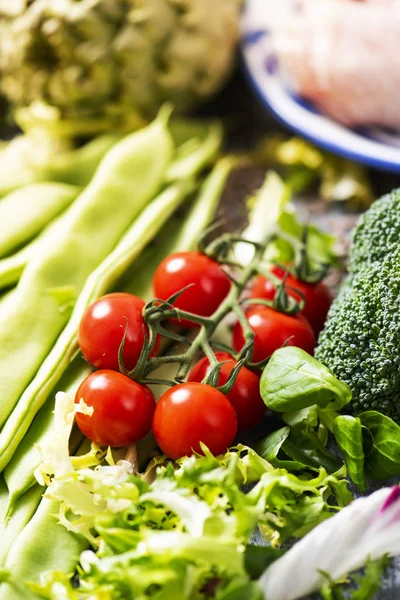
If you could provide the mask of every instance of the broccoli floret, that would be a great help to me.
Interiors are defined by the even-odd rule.
[[[383,260],[388,254],[396,249],[399,243],[400,237],[400,188],[378,200],[361,216],[357,225],[353,231],[352,238],[352,247],[350,255],[350,264],[349,268],[352,273],[357,272],[361,268],[374,262]]]
[[[397,249],[380,262],[376,262],[355,274],[349,285],[345,286],[333,303],[329,312],[326,325],[319,338],[319,344],[315,354],[316,358],[332,370],[335,376],[349,385],[353,393],[353,398],[348,408],[349,412],[356,414],[368,409],[376,409],[400,423],[400,247],[397,241]]]

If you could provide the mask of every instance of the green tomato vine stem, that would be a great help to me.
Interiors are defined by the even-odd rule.
[[[286,285],[286,277],[282,281],[271,273],[266,273],[263,267],[263,257],[267,246],[276,238],[275,233],[263,244],[247,241],[236,235],[224,234],[217,238],[207,246],[201,243],[202,252],[220,264],[222,268],[229,265],[232,270],[226,273],[232,283],[229,293],[214,313],[208,318],[175,307],[173,303],[189,288],[184,288],[166,300],[154,299],[145,306],[143,313],[145,325],[145,343],[139,360],[135,368],[129,372],[124,368],[122,354],[124,339],[121,344],[119,356],[121,371],[138,382],[149,384],[172,385],[184,382],[195,360],[204,354],[208,359],[211,367],[203,382],[218,388],[224,393],[228,393],[234,384],[238,374],[243,365],[253,368],[262,368],[268,360],[257,363],[251,363],[254,346],[254,333],[246,317],[246,305],[261,304],[291,315],[295,314],[304,307],[304,297],[298,302],[286,292],[293,289]],[[230,347],[223,345],[223,350],[229,352],[237,361],[225,385],[218,387],[218,381],[221,368],[224,363],[219,362],[215,354],[215,349],[222,349],[219,344],[213,342],[213,336],[218,326],[232,312],[242,326],[245,342],[243,347],[237,355]],[[274,301],[259,299],[242,299],[243,292],[250,280],[259,273],[271,279],[277,290]],[[170,319],[190,321],[199,326],[197,333],[191,341],[182,335],[164,327],[163,323]],[[167,354],[162,356],[152,356],[158,335],[175,342],[188,344],[184,352]],[[253,257],[247,265],[242,266],[232,261],[235,245],[244,243],[252,245],[254,249]],[[150,377],[152,373],[161,366],[168,364],[177,364],[176,375],[172,381]]]
[[[144,320],[150,332],[149,342],[145,345],[142,355],[135,369],[128,375],[138,381],[156,383],[148,375],[164,364],[178,364],[177,372],[173,383],[179,383],[185,380],[193,363],[202,352],[209,360],[211,369],[205,381],[214,384],[218,381],[219,371],[222,365],[216,358],[212,345],[212,337],[220,323],[231,313],[235,313],[245,329],[246,344],[239,356],[239,368],[232,371],[232,376],[222,388],[226,394],[234,383],[237,373],[246,362],[250,362],[253,349],[254,334],[246,319],[244,311],[240,305],[240,297],[248,281],[259,272],[259,268],[265,249],[264,245],[247,242],[254,246],[255,250],[254,255],[250,263],[239,271],[237,278],[231,276],[232,284],[229,293],[214,313],[209,317],[202,317],[180,309],[174,308],[172,304],[176,298],[169,299],[167,302],[156,299],[150,302],[144,309]],[[164,334],[168,336],[168,331],[160,326],[160,322],[170,318],[188,320],[200,325],[199,330],[185,352],[155,357],[150,356],[155,340],[161,329]],[[213,242],[207,249],[207,255],[225,264],[224,258],[235,243],[244,242],[241,238],[224,235]]]

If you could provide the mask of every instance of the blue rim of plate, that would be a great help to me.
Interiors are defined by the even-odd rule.
[[[322,114],[306,100],[295,96],[286,88],[279,74],[279,67],[271,45],[268,44],[268,29],[254,23],[258,3],[268,0],[247,0],[242,22],[241,57],[246,77],[264,107],[288,128],[326,150],[377,169],[400,173],[400,133],[390,133],[378,128],[367,128],[362,131],[352,130]],[[386,139],[386,143],[379,142],[379,138]]]

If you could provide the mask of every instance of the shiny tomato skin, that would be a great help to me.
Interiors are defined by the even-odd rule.
[[[238,432],[243,432],[257,425],[265,414],[266,408],[259,391],[260,385],[260,376],[243,366],[240,371],[232,388],[226,396],[235,410],[238,422]],[[221,368],[218,383],[219,387],[223,385],[227,382],[231,372],[237,363],[227,352],[217,352],[216,357],[219,362],[229,361],[224,364]],[[209,361],[207,357],[204,357],[195,364],[189,374],[188,381],[201,382],[205,377],[209,371]]]
[[[80,413],[76,413],[76,421],[81,432],[92,441],[102,446],[121,447],[130,445],[142,439],[150,430],[156,404],[152,392],[146,387],[115,371],[109,370],[101,370],[93,373],[84,380],[76,393],[75,402],[79,403],[82,398],[88,406],[95,408],[91,416]]]
[[[323,328],[332,300],[332,295],[328,287],[322,282],[314,284],[301,281],[289,274],[286,280],[287,286],[298,290],[304,297],[305,305],[301,313],[310,323],[313,328],[317,337]],[[269,280],[261,275],[256,278],[249,295],[253,298],[260,298],[273,300],[276,293],[276,289],[273,283]],[[270,271],[277,277],[283,281],[286,271],[278,266],[273,266]],[[301,296],[291,289],[287,293],[296,300],[300,300]]]
[[[85,359],[98,369],[108,369],[119,370],[118,359],[118,351],[123,338],[127,322],[128,328],[123,353],[124,364],[128,370],[133,369],[138,361],[144,342],[144,324],[142,313],[145,303],[138,297],[128,293],[111,293],[99,299],[90,306],[81,320],[78,337],[80,347]]]
[[[165,300],[175,293],[189,285],[194,284],[188,289],[173,303],[176,307],[194,314],[207,317],[212,315],[230,291],[231,283],[228,277],[222,270],[219,264],[199,252],[193,251],[173,253],[164,259],[157,268],[153,280],[153,287],[155,297]],[[184,326],[193,327],[194,323],[184,319],[180,321]]]
[[[316,344],[315,335],[308,321],[299,315],[292,316],[281,313],[265,306],[256,306],[246,311],[246,317],[255,334],[254,343],[254,350],[252,358],[252,362],[259,362],[271,356],[275,350],[285,345],[294,346],[301,348],[312,355]],[[234,328],[233,333],[233,346],[236,351],[240,351],[245,342],[241,325],[237,323]]]
[[[175,460],[182,457],[190,455],[194,452],[202,453],[200,443],[204,443],[215,456],[224,453],[233,441],[237,431],[237,419],[236,414],[232,406],[224,395],[213,387],[195,382],[189,382],[172,387],[162,395],[157,405],[153,420],[153,431],[157,444],[166,455]]]

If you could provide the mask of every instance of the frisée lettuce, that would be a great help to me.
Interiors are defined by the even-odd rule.
[[[72,425],[71,415],[77,410],[87,410],[84,406],[77,408],[67,394],[59,393],[56,402],[54,437],[41,451],[43,462],[37,473],[38,481],[48,485],[45,496],[59,502],[60,508],[57,518],[67,529],[83,536],[90,542],[91,549],[82,553],[77,575],[78,587],[71,583],[71,578],[57,572],[43,573],[40,584],[31,584],[31,589],[44,598],[62,597],[74,599],[154,598],[166,600],[208,598],[257,600],[262,597],[259,587],[251,581],[250,538],[257,528],[269,543],[265,550],[265,566],[275,558],[275,547],[292,537],[301,537],[353,498],[347,489],[344,468],[331,476],[323,469],[310,469],[296,476],[283,469],[276,469],[253,450],[244,446],[238,446],[216,458],[204,447],[204,455],[184,458],[173,464],[164,457],[154,458],[143,475],[135,473],[133,464],[125,459],[115,463],[109,451],[104,465],[104,451],[94,446],[86,457],[68,458],[67,443]]]

